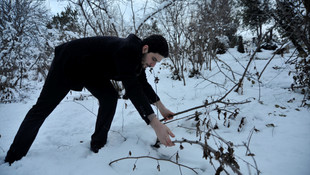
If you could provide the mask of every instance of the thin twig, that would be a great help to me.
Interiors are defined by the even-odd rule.
[[[290,60],[293,56],[297,50],[297,48],[296,48],[291,55],[288,60],[285,61],[285,65],[286,64],[290,63]]]
[[[138,157],[125,157],[114,160],[109,163],[110,167],[113,163],[123,160],[130,159],[137,159],[135,160],[142,159],[152,159],[158,161],[164,161],[169,162],[182,167],[186,168],[191,170],[197,174],[199,173],[193,169],[195,168],[192,168],[188,166],[172,161],[167,159],[161,159],[150,156],[140,156]]]
[[[264,67],[260,74],[259,74],[258,79],[259,81],[263,73],[267,67],[273,59],[275,57],[276,53],[275,51],[273,55],[274,56],[272,56]],[[283,49],[281,48],[287,43],[283,43],[279,49]]]
[[[232,69],[227,63],[220,59],[215,55],[214,57],[215,59],[214,60],[217,65],[217,66],[224,76],[226,77],[235,84],[237,84],[233,81],[236,79],[234,73]],[[216,60],[220,61],[221,62],[228,67],[232,75],[233,79],[233,80],[222,71],[219,66]]]
[[[228,90],[224,87],[226,86],[223,84],[218,83],[210,80],[210,78],[218,74],[219,73],[221,73],[221,71],[220,71],[216,72],[216,73],[212,75],[207,78],[202,75],[200,75],[204,80],[216,85],[217,86],[222,88],[226,90]],[[196,87],[198,85],[197,83]]]
[[[118,36],[119,36],[118,32],[116,28],[116,26],[114,22],[115,21],[111,15],[110,14],[107,8],[107,7],[106,3],[103,3],[104,7],[102,7],[99,5],[93,2],[91,2],[93,5],[99,9],[104,11],[107,16],[109,21],[111,24],[114,31],[117,37]],[[90,3],[89,6],[91,7]],[[89,3],[88,0],[87,2]]]
[[[254,156],[251,156],[255,165],[255,169],[257,170],[257,175],[261,174],[260,173],[260,172],[257,165],[256,160],[255,161]],[[247,149],[247,150],[250,154],[251,152],[247,144],[245,142],[244,145]]]
[[[4,152],[2,153],[5,153],[5,151],[0,145],[0,149]]]
[[[257,46],[258,44],[258,46],[255,50],[253,54],[252,54],[248,63],[242,76],[239,80],[238,86],[235,91],[235,92],[239,92],[239,88],[242,88],[243,81],[246,74],[250,66],[250,65],[254,59],[257,52],[259,51],[260,47],[261,44],[264,39],[271,30],[277,26],[275,25],[269,29],[258,42]]]
[[[135,32],[135,33],[139,33],[138,32],[142,26],[143,26],[145,22],[153,16],[155,15],[164,9],[165,9],[174,3],[175,0],[172,1],[167,4],[162,8],[158,9],[145,17],[143,20],[138,26]]]
[[[249,166],[250,166],[255,169],[256,169],[257,173],[258,171],[257,175],[261,174],[260,173],[260,172],[257,167],[256,167],[250,163],[239,156],[237,155],[235,155],[237,158],[241,160]],[[252,156],[251,156],[252,158],[254,157]],[[239,146],[241,145],[236,145]],[[242,144],[241,146],[243,146]]]
[[[232,144],[231,142],[227,141],[223,138],[218,135],[215,131],[216,130],[211,130],[216,134],[208,133],[212,136],[215,137],[220,140],[224,143],[229,146],[233,145]],[[196,129],[182,126],[180,125],[176,126],[178,127],[194,131],[196,131]],[[200,132],[207,133],[206,131],[202,131]]]
[[[230,50],[227,50],[227,51],[235,60],[241,67],[243,67],[244,70],[245,68],[240,62],[233,54],[228,51]]]
[[[254,133],[255,127],[253,127],[253,128],[250,132],[249,137],[248,135],[248,140],[247,147],[250,148],[249,147],[253,133]],[[249,148],[248,150],[247,148],[246,155],[252,154],[249,152]]]
[[[192,117],[197,115],[201,115],[203,113],[199,112],[197,113],[191,114],[177,119],[165,122],[164,124],[166,124],[177,121],[183,119]],[[159,121],[163,121],[166,119],[162,119]]]
[[[95,26],[93,26],[92,22],[90,20],[87,15],[87,13],[83,7],[84,0],[80,1],[82,0],[79,0],[76,4],[74,1],[70,0],[70,2],[71,2],[78,5],[80,8],[82,12],[84,19],[85,17],[86,23],[87,24],[92,28],[92,29],[96,35],[99,35],[97,31]]]
[[[208,145],[198,141],[192,141],[190,140],[185,139],[181,140],[176,140],[172,142],[175,143],[180,143],[180,144],[184,143],[195,144],[199,145],[204,149],[206,149],[214,154],[214,155],[217,154],[218,151],[217,151]],[[243,175],[242,174],[239,170],[240,169],[238,169],[230,163],[226,161],[225,160],[225,159],[220,160],[219,158],[220,165],[221,164],[225,164],[229,166],[233,171],[239,175]]]
[[[109,131],[117,133],[122,137],[123,137],[124,141],[128,140],[127,139],[126,137],[121,134],[121,132],[106,128],[107,127],[103,127]],[[95,116],[97,116],[95,113],[90,110],[84,105],[83,104],[78,102],[75,100],[72,101],[80,105],[85,108],[85,109],[91,113]]]
[[[134,1],[130,0],[131,9],[132,15],[133,27],[135,31],[136,32],[137,30],[136,29],[136,25],[135,12],[133,7],[134,5],[133,6],[133,2]],[[134,33],[136,34],[138,33],[136,33]]]
[[[80,105],[85,108],[85,109],[91,113],[95,116],[96,116],[96,114],[90,110],[84,105],[80,103],[75,100],[72,101]]]
[[[206,103],[202,105],[187,109],[187,110],[182,111],[178,112],[171,116],[171,117],[181,114],[194,110],[206,107],[216,103],[220,103],[228,105],[230,105],[243,104],[251,102],[252,101],[247,100],[242,102],[236,102],[234,103],[221,101],[229,95],[227,94],[230,94],[235,87],[239,85],[237,84],[235,84],[226,94],[217,100],[210,102],[210,103],[206,101]],[[166,119],[162,119],[160,120],[161,122],[165,120]]]

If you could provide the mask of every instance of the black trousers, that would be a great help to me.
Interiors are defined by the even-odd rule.
[[[22,157],[26,155],[36,137],[39,130],[41,126],[45,120],[67,94],[70,90],[70,88],[64,85],[61,75],[55,70],[53,64],[50,70],[40,95],[36,103],[29,111],[21,124],[19,129],[9,150],[6,157],[5,161],[11,163],[22,158]],[[93,144],[104,146],[107,139],[107,135],[111,125],[114,116],[118,98],[118,94],[109,80],[100,80],[100,82],[95,85],[85,85],[86,88],[98,99],[99,103],[99,107],[96,124],[95,130],[91,137]]]

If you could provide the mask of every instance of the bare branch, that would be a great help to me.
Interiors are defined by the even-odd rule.
[[[170,2],[163,2],[165,3],[163,7],[164,8],[159,8],[145,17],[142,20],[138,25],[137,29],[134,30],[136,30],[135,33],[139,33],[138,32],[145,22],[153,16],[155,15],[164,9],[168,7],[173,4],[176,0],[170,0]]]
[[[214,59],[215,58],[214,60],[216,63],[220,71],[220,73],[221,71],[223,75],[224,73],[224,76],[228,78],[228,79],[234,83],[235,83],[234,80],[236,79],[233,71],[231,67],[226,63],[220,59],[215,55]],[[220,61],[221,62],[228,67],[231,72],[233,79],[233,80],[229,77],[223,72],[222,71],[219,66],[216,60]]]
[[[133,0],[130,0],[131,5],[132,17],[133,23],[133,27],[135,31],[135,34],[137,34],[136,23],[135,14],[133,6]]]
[[[251,63],[254,59],[257,52],[259,51],[260,47],[257,47],[253,54],[251,56],[248,63],[242,76],[239,81],[238,86],[235,91],[235,92],[239,92],[239,89],[242,88],[243,82],[243,80],[248,70]],[[256,45],[260,46],[262,42],[269,32],[275,28],[277,26],[275,25],[269,29],[258,42],[258,44]]]
[[[213,153],[214,155],[218,155],[220,153],[208,145],[198,141],[193,141],[185,139],[182,140],[176,140],[172,142],[175,143],[180,143],[180,144],[184,143],[195,144],[199,145],[204,149],[208,149],[203,151],[205,151]],[[239,175],[243,175],[242,174],[237,167],[235,167],[232,163],[228,162],[223,158],[219,159],[216,160],[218,161],[222,164],[228,165],[233,171]]]
[[[177,121],[183,119],[188,118],[195,117],[202,114],[203,113],[197,112],[193,113],[195,114],[188,115],[177,119],[168,121],[163,124],[166,124]],[[164,119],[163,119],[159,121],[164,121]]]
[[[97,31],[95,26],[93,26],[93,25],[88,17],[86,12],[83,6],[84,0],[80,1],[82,0],[79,0],[77,4],[80,8],[83,15],[86,20],[86,22],[92,29],[96,35],[99,35]]]
[[[137,159],[135,160],[142,159],[152,159],[158,161],[156,162],[161,161],[163,161],[172,163],[179,166],[180,168],[180,166],[191,170],[197,174],[198,174],[197,171],[193,170],[195,169],[188,166],[172,161],[167,159],[163,159],[157,158],[150,156],[140,156],[138,157],[125,157],[114,160],[109,163],[110,167],[113,163],[123,160],[130,159]]]
[[[105,3],[104,2],[104,7],[100,7],[102,6],[96,4],[92,2],[93,6],[94,5],[99,9],[104,11],[108,17],[109,21],[111,24],[116,35],[117,36],[119,36],[118,31],[117,31],[115,23],[112,16],[110,14]]]
[[[242,102],[234,102],[236,103],[228,102],[224,102],[223,99],[225,99],[232,91],[237,85],[238,87],[238,84],[235,84],[226,94],[217,100],[213,101],[209,103],[210,102],[206,101],[205,104],[191,108],[174,114],[173,116],[174,116],[188,112],[194,110],[202,108],[209,106],[213,104],[220,103],[228,105],[230,105],[243,104],[251,102],[252,101],[247,100]],[[159,121],[163,121],[166,119],[162,119]]]
[[[259,81],[263,73],[271,61],[272,61],[276,54],[276,52],[274,52],[273,56],[272,56],[264,67],[260,74],[259,74],[258,79]],[[285,44],[284,42],[279,49],[283,49],[282,48]]]
[[[95,16],[97,16],[95,11],[92,5],[90,4],[94,4],[96,7],[96,4],[92,2],[91,2],[88,0],[87,1],[89,7],[90,7],[92,14],[95,18],[96,26],[97,29],[98,27],[102,35],[104,34],[104,31],[101,26],[100,22],[99,22],[97,17]]]

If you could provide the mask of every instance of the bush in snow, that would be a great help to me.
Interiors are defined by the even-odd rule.
[[[43,3],[39,1],[21,0],[17,1],[7,0],[2,0],[0,3],[0,44],[0,55],[1,59],[0,62],[1,82],[0,86],[1,102],[8,102],[15,99],[18,95],[13,92],[18,91],[16,87],[22,88],[25,82],[24,79],[28,78],[28,72],[38,60],[43,58],[42,51],[42,45],[45,45],[44,37],[45,33],[43,28],[45,21],[47,18],[47,11],[42,7]]]
[[[294,76],[293,75],[294,82],[291,87],[293,88],[291,89],[301,89],[301,93],[304,94],[303,106],[309,106],[310,108],[310,56],[307,57],[298,59],[296,64],[295,65],[296,72]]]
[[[238,49],[237,47],[238,52],[243,53],[245,53],[244,47],[243,40],[242,36],[239,36],[238,41]]]
[[[293,77],[295,82],[291,85],[293,89],[301,89],[301,93],[305,95],[303,102],[303,106],[309,105],[310,95],[309,97],[310,81],[310,59],[309,55],[310,51],[310,23],[309,19],[310,11],[310,5],[309,1],[293,0],[278,0],[276,4],[275,14],[274,17],[278,24],[280,33],[282,36],[287,38],[293,43],[296,48],[298,52],[298,58],[295,63],[295,67],[296,71]]]

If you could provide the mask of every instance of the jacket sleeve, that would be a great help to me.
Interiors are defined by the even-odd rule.
[[[139,42],[135,42],[136,39],[133,39],[133,41],[128,42],[123,45],[115,55],[116,59],[117,71],[120,78],[126,91],[127,95],[137,110],[144,121],[148,124],[150,123],[149,118],[148,120],[148,115],[155,113],[154,112],[151,106],[150,102],[152,103],[156,98],[154,96],[155,92],[153,91],[151,86],[147,83],[144,70],[143,70],[141,74],[144,73],[144,77],[145,81],[141,81],[141,77],[137,75],[139,75],[139,66],[141,69],[141,62],[140,58],[142,57],[141,47]],[[129,39],[131,38],[133,37],[129,37]]]
[[[143,89],[143,88],[137,77],[133,77],[131,78],[127,78],[122,80],[123,85],[129,98],[137,110],[144,121],[148,124],[150,123],[150,122],[147,116],[155,112],[153,110],[146,95],[144,94]]]
[[[151,85],[148,82],[146,78],[145,70],[141,70],[143,71],[141,72],[138,78],[140,83],[142,84],[144,94],[146,95],[148,99],[150,104],[154,104],[156,102],[160,100],[160,99],[153,89]]]

